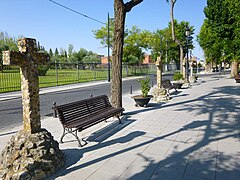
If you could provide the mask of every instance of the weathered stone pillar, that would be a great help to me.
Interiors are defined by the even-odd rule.
[[[24,38],[19,40],[18,39],[18,44],[19,52],[9,51],[3,51],[3,65],[15,65],[20,67],[21,83],[22,97],[23,113],[23,117],[24,131],[31,133],[38,132],[41,128],[40,116],[39,101],[39,89],[38,70],[37,68],[38,64],[43,64],[51,59],[47,53],[41,53],[37,52],[36,39]]]
[[[160,88],[161,88],[162,74],[162,64],[161,57],[157,57],[157,60],[155,64],[156,64],[157,70],[157,87]]]
[[[168,98],[166,90],[163,88],[161,84],[162,84],[162,63],[161,56],[156,58],[158,59],[157,60],[155,64],[156,64],[157,70],[157,88],[154,88],[152,93],[153,95],[153,100],[157,102],[164,101],[168,100],[170,98]]]
[[[37,52],[36,40],[29,38],[23,38],[18,40],[18,44],[19,52],[9,51],[3,51],[3,64],[8,65],[16,65],[20,67],[22,96],[23,116],[23,124],[24,128],[12,137],[0,155],[0,179],[42,179],[52,174],[64,164],[64,157],[62,152],[60,151],[58,142],[56,142],[50,132],[45,129],[41,129],[39,97],[38,64],[45,63],[50,59],[48,54]]]

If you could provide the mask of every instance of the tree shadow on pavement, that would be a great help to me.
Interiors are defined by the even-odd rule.
[[[240,179],[240,157],[239,159],[240,152],[239,150],[240,146],[239,139],[240,119],[239,110],[240,106],[239,101],[239,96],[237,100],[234,96],[238,94],[239,90],[238,87],[232,86],[226,86],[224,87],[214,88],[213,92],[200,97],[194,100],[182,102],[184,104],[184,108],[177,109],[180,111],[186,111],[197,114],[206,114],[208,120],[206,121],[195,122],[202,124],[203,129],[200,128],[199,134],[200,134],[195,144],[186,144],[186,149],[181,150],[177,150],[167,154],[164,159],[158,162],[153,162],[150,158],[144,157],[149,165],[145,165],[144,171],[139,172],[128,178],[129,179],[140,179],[145,176],[145,178],[152,179],[209,179]],[[197,129],[197,126],[190,124],[189,129]],[[149,173],[148,167],[150,167],[156,167]],[[177,103],[168,106],[175,106],[179,104]],[[230,139],[231,144],[227,143]]]
[[[160,108],[177,107],[177,111],[187,113],[185,112],[193,113],[197,115],[205,114],[206,119],[196,119],[180,128],[154,138],[123,148],[115,149],[115,151],[105,153],[101,156],[96,156],[95,158],[79,163],[84,155],[98,150],[105,149],[113,145],[127,143],[132,140],[139,137],[144,136],[146,132],[142,131],[135,131],[115,138],[111,138],[97,144],[79,149],[67,149],[63,150],[67,157],[67,161],[65,167],[54,176],[60,177],[77,170],[88,167],[96,163],[102,162],[120,154],[131,152],[133,150],[168,138],[173,135],[190,131],[197,131],[198,134],[194,142],[182,141],[183,142],[176,141],[172,143],[172,151],[167,151],[162,160],[156,160],[144,153],[139,153],[138,156],[145,162],[140,171],[136,171],[130,177],[128,172],[124,176],[124,172],[121,177],[128,179],[191,179],[195,178],[204,179],[240,179],[240,170],[240,151],[235,152],[235,148],[239,150],[239,129],[240,125],[239,112],[239,97],[237,97],[239,89],[234,86],[214,88],[212,92],[193,99],[169,104],[159,105],[135,111],[128,114],[130,115],[143,112],[156,110]],[[225,153],[225,146],[234,146],[229,148],[232,153]],[[126,170],[130,172],[132,165]],[[233,143],[227,144],[228,140]]]

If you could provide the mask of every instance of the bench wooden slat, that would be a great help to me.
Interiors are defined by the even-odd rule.
[[[173,85],[169,79],[165,80],[162,80],[162,84],[161,82],[163,89],[164,87],[167,91],[167,92],[169,96],[169,90],[174,89],[175,89],[176,92],[177,90],[177,85]]]
[[[64,123],[67,125],[75,123],[82,123],[78,121],[81,121],[81,119],[85,119],[89,117],[90,116],[96,116],[96,114],[98,114],[102,112],[104,112],[108,109],[104,109],[106,110],[103,110],[96,112],[92,114],[88,114],[83,116],[79,116],[78,113],[74,114],[70,116],[68,116],[64,115],[65,120],[66,118],[68,119],[67,122]]]
[[[92,126],[107,119],[111,117],[116,116],[118,117],[120,124],[121,122],[119,116],[124,110],[124,108],[116,108],[112,107],[107,96],[105,95],[102,95],[94,97],[91,98],[78,101],[53,107],[57,112],[58,116],[59,119],[63,126],[64,130],[63,134],[60,140],[61,143],[63,138],[67,133],[72,133],[77,139],[79,143],[79,145],[81,145],[80,141],[78,137],[79,136],[73,134],[74,131],[82,131],[82,130]]]

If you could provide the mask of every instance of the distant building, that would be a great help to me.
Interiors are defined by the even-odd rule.
[[[143,58],[142,64],[149,64],[154,63],[154,62],[151,55],[145,54],[144,55],[144,60]],[[107,56],[103,56],[102,58],[101,56],[101,63],[104,64],[108,64],[108,57]],[[111,61],[111,57],[110,55],[110,59]]]
[[[103,59],[104,55],[101,55],[97,54],[97,58],[101,59],[102,57]]]
[[[108,57],[107,56],[103,56],[102,58],[101,56],[101,63],[104,64],[108,64]],[[111,61],[111,57],[110,55],[110,59]]]
[[[145,54],[144,53],[144,58],[142,63],[145,64],[149,64],[154,63],[154,62],[151,55]]]

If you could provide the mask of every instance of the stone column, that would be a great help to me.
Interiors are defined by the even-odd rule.
[[[161,57],[157,57],[157,60],[155,64],[156,64],[157,70],[157,87],[160,88],[161,88],[162,74],[162,64]]]
[[[6,65],[16,65],[20,67],[22,96],[23,116],[23,124],[24,128],[14,135],[13,135],[0,155],[0,179],[42,179],[53,174],[57,170],[64,165],[64,157],[62,152],[60,151],[58,142],[56,142],[50,132],[41,128],[40,118],[39,99],[38,63],[39,64],[49,61],[49,55],[44,53],[37,52],[36,39],[25,38],[18,40],[19,52],[11,51],[3,51],[3,63]]]

